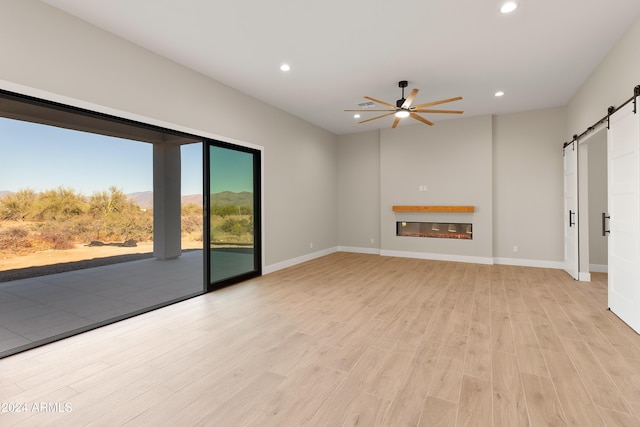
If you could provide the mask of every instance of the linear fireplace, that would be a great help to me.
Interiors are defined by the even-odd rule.
[[[419,237],[437,238],[460,239],[470,240],[473,239],[473,227],[471,223],[447,223],[425,222],[418,222],[396,221],[396,236]]]

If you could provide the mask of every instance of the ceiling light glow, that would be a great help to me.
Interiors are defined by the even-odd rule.
[[[290,65],[286,64],[282,64],[280,67],[281,72],[282,71],[286,71],[285,72],[290,70],[291,69]]]
[[[396,110],[395,117],[400,118],[405,118],[409,116],[410,114],[410,112],[408,110],[402,109],[397,111]]]
[[[505,14],[513,12],[518,6],[515,2],[510,1],[505,3],[504,3],[500,9],[501,13]]]
[[[356,119],[360,118],[361,117],[360,114],[355,113],[353,117]]]
[[[504,94],[504,92],[502,91],[498,91],[493,95],[496,97],[502,97]]]

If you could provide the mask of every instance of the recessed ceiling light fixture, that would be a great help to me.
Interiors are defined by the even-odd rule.
[[[495,92],[494,96],[497,97],[501,97],[505,94],[504,93],[503,91],[499,91]]]
[[[511,1],[504,3],[500,9],[501,13],[506,14],[513,12],[518,6],[517,3],[513,2],[514,1]]]
[[[290,65],[285,63],[280,66],[280,70],[286,72],[286,71],[290,71],[291,68]]]

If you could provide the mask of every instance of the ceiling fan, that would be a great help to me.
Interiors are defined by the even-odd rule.
[[[408,82],[404,80],[397,83],[402,90],[402,97],[396,101],[396,106],[391,104],[365,95],[364,98],[387,107],[390,109],[380,110],[367,109],[357,110],[343,110],[349,112],[385,112],[387,113],[375,117],[363,120],[357,123],[363,123],[389,116],[395,115],[395,119],[391,128],[396,128],[402,118],[411,117],[430,126],[435,124],[416,113],[434,113],[457,114],[462,114],[464,111],[456,110],[444,110],[426,109],[430,107],[437,105],[455,101],[462,100],[462,97],[455,97],[411,106],[412,103],[419,90],[415,87],[406,99],[404,97],[404,88],[408,87]]]

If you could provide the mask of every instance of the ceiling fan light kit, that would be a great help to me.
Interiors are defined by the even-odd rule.
[[[385,114],[363,120],[358,123],[363,123],[389,116],[394,115],[395,119],[391,128],[396,128],[402,118],[410,117],[432,127],[434,123],[417,114],[418,113],[463,114],[462,110],[440,110],[428,109],[428,107],[455,101],[462,100],[462,97],[455,97],[416,105],[412,106],[413,101],[419,91],[416,87],[412,90],[406,99],[404,95],[404,90],[408,85],[408,81],[404,80],[398,82],[398,86],[402,89],[402,93],[401,98],[397,100],[395,105],[365,95],[364,98],[374,103],[382,105],[388,108],[383,110],[366,109],[364,110],[343,110],[349,112],[385,112]]]

